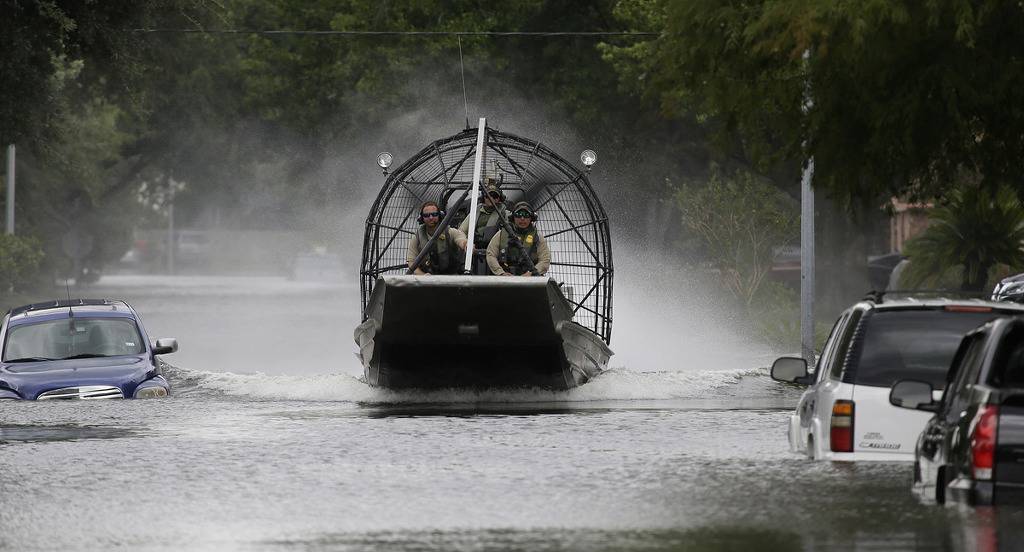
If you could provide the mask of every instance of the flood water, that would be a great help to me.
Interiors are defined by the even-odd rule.
[[[613,369],[580,389],[558,393],[535,390],[474,392],[394,393],[364,386],[351,335],[358,318],[358,288],[266,278],[115,276],[81,294],[125,298],[141,312],[151,338],[179,337],[182,351],[167,357],[173,395],[165,400],[76,402],[0,403],[0,550],[427,550],[991,550],[1023,547],[1024,515],[1020,510],[958,509],[919,504],[910,493],[910,464],[816,464],[788,452],[784,428],[799,391],[769,381],[766,368],[772,353],[707,329],[701,315],[643,332],[636,329],[652,311],[626,293],[617,297],[617,329],[632,323],[613,343]]]

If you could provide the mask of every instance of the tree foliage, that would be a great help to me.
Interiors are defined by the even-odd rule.
[[[924,284],[934,285],[951,268],[960,268],[962,290],[984,292],[991,271],[998,263],[1017,268],[1024,268],[1024,210],[1018,197],[1007,187],[1002,187],[994,194],[981,186],[966,186],[951,193],[945,204],[937,206],[929,212],[930,225],[922,234],[907,242],[904,252],[911,260],[901,279],[912,288]]]
[[[815,157],[816,185],[839,197],[875,201],[893,195],[937,195],[950,188],[964,172],[977,174],[990,186],[1006,183],[1020,185],[1019,162],[1024,152],[1024,10],[1020,3],[995,0],[956,0],[937,2],[836,2],[829,0],[694,0],[680,3],[666,0],[643,3],[646,22],[665,22],[657,40],[609,51],[623,75],[658,102],[666,114],[704,123],[725,147],[736,145],[763,166]]]
[[[0,74],[4,75],[3,86],[0,90],[0,143],[36,143],[41,145],[60,133],[61,116],[74,109],[74,102],[90,95],[101,94],[109,98],[119,97],[127,101],[138,100],[139,78],[143,73],[144,38],[131,30],[162,24],[175,25],[183,21],[194,21],[196,15],[206,13],[213,4],[204,1],[162,0],[155,2],[137,2],[130,0],[4,0],[0,5],[4,17],[0,18]],[[81,92],[77,97],[68,94],[67,82],[60,74],[68,63],[81,63],[76,83]]]

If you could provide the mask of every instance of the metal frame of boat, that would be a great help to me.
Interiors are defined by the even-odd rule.
[[[613,267],[608,218],[585,173],[541,143],[489,128],[482,118],[478,126],[432,143],[394,170],[387,178],[367,217],[360,274],[363,322],[355,331],[368,383],[390,387],[461,387],[534,386],[563,389],[581,384],[607,367],[611,334]],[[537,215],[537,228],[550,245],[552,261],[546,278],[501,278],[489,276],[407,276],[406,250],[418,227],[417,216],[423,201],[437,201],[448,214],[442,224],[454,226],[474,213],[481,181],[489,177],[499,182],[508,207],[523,199],[531,203]]]

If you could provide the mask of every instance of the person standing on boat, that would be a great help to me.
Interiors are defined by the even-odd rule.
[[[548,244],[538,231],[535,225],[537,218],[528,202],[520,201],[514,206],[511,217],[511,225],[518,239],[511,239],[507,231],[503,229],[492,238],[487,248],[486,258],[488,266],[494,274],[504,276],[508,275],[529,276],[546,274],[550,265],[551,256]],[[533,269],[531,272],[527,257],[532,261]]]
[[[484,193],[482,201],[479,205],[474,236],[474,244],[472,274],[486,275],[491,273],[486,262],[486,250],[492,238],[501,229],[500,218],[505,198],[494,178],[488,177],[485,182]],[[470,217],[466,216],[459,228],[464,235],[469,235]]]
[[[459,229],[447,228],[432,245],[430,251],[422,260],[419,266],[415,269],[414,274],[418,275],[431,274],[456,274],[461,272],[463,254],[467,244],[467,238]],[[421,206],[418,221],[420,225],[416,233],[410,241],[407,251],[407,264],[412,267],[423,246],[427,243],[436,230],[444,214],[437,203],[433,201],[427,201]]]

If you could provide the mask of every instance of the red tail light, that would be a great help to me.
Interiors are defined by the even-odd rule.
[[[997,427],[998,423],[998,405],[982,405],[972,423],[973,428],[971,432],[971,447],[972,469],[974,478],[978,480],[988,480],[992,479],[995,456]]]
[[[948,305],[944,307],[944,311],[953,312],[984,313],[992,312],[992,307],[976,306],[952,305]]]
[[[853,452],[854,408],[854,402],[846,400],[838,400],[833,404],[830,426],[830,447],[832,452]]]

